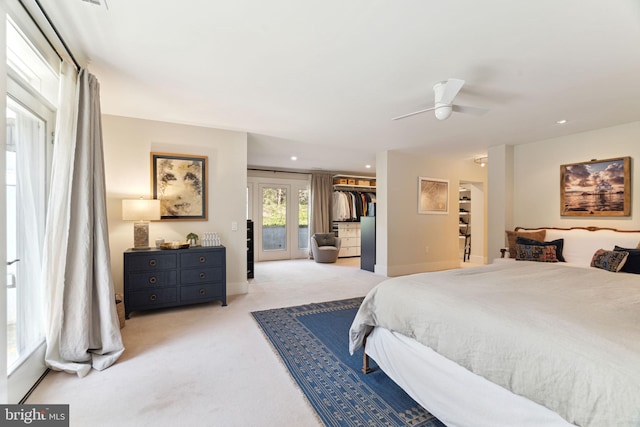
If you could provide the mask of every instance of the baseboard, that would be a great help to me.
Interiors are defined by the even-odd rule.
[[[390,277],[401,276],[411,274],[426,272],[445,270],[459,268],[459,262],[457,259],[452,261],[451,260],[405,265],[387,267],[387,272],[386,276]]]

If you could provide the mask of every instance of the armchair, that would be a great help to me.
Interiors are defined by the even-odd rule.
[[[338,257],[341,245],[341,239],[332,233],[315,233],[311,239],[311,247],[314,260],[319,263],[335,263]]]

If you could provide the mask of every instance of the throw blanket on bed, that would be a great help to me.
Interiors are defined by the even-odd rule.
[[[381,326],[413,338],[469,370],[513,392],[552,409],[568,421],[580,426],[640,426],[640,275],[613,273],[598,269],[570,267],[565,265],[520,261],[478,267],[412,275],[390,279],[380,284],[367,295],[355,318],[350,331],[350,349],[352,353],[362,345],[363,339],[373,326]]]

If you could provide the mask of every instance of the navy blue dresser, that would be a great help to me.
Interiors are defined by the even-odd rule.
[[[226,250],[224,246],[215,247],[199,247],[175,250],[165,250],[153,249],[142,251],[128,250],[124,252],[124,288],[125,318],[129,318],[131,312],[220,300],[226,307]]]

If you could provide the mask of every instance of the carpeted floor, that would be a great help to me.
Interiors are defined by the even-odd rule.
[[[365,376],[360,371],[362,364],[362,350],[352,356],[348,353],[348,329],[363,298],[353,298],[344,300],[253,312],[252,314],[279,355],[293,378],[302,390],[324,424],[328,426],[409,426],[444,427],[441,423],[412,399],[379,369]]]

